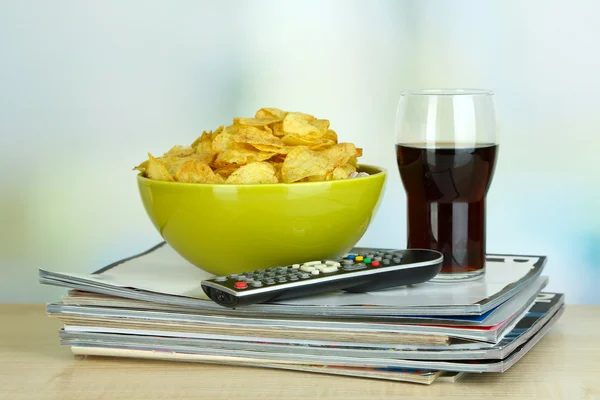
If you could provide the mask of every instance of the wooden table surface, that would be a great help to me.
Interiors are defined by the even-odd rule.
[[[58,340],[59,321],[45,316],[45,305],[0,305],[0,400],[39,399],[83,400],[88,399],[237,399],[341,399],[345,400],[382,399],[399,399],[405,396],[452,399],[508,398],[529,399],[587,399],[600,398],[600,306],[568,306],[564,315],[546,336],[529,353],[507,372],[502,374],[471,374],[456,383],[435,383],[429,386],[417,384],[266,369],[129,359],[74,356],[67,347],[60,347]]]

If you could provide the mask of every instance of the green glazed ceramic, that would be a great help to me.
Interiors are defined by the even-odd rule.
[[[226,275],[281,265],[340,256],[349,251],[365,233],[379,206],[386,178],[386,170],[377,167],[364,165],[359,168],[370,176],[336,181],[245,185],[225,184],[198,184],[156,181],[138,175],[137,180],[142,202],[149,217],[160,234],[173,249],[192,264],[214,275]]]

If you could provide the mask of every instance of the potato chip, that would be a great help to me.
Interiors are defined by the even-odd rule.
[[[358,151],[354,144],[350,143],[339,143],[331,147],[320,152],[324,157],[328,160],[331,171],[332,170],[347,163],[351,159],[357,155]]]
[[[329,161],[323,155],[311,150],[304,146],[297,146],[287,155],[281,169],[281,173],[283,182],[295,182],[310,176],[321,175],[325,175],[328,171]]]
[[[298,136],[310,141],[322,138],[326,134],[329,127],[329,121],[325,120],[311,119],[307,118],[306,114],[296,113],[288,113],[283,120],[282,127],[284,133],[288,136]]]
[[[214,133],[209,132],[205,132],[192,144],[192,148],[195,150],[196,156],[195,158],[199,161],[210,165],[214,159],[216,154],[212,148],[212,142],[215,136],[222,131],[223,127],[219,127]]]
[[[280,147],[271,145],[263,144],[253,144],[252,147],[260,151],[274,153],[279,154],[286,154],[291,150],[290,148],[286,146]]]
[[[253,162],[241,167],[232,173],[227,179],[226,183],[237,184],[261,184],[278,183],[279,181],[276,175],[276,170],[274,166],[268,162]]]
[[[361,157],[362,155],[362,148],[356,148],[356,152],[355,156],[351,157],[348,162],[348,163],[352,165],[356,168],[358,168],[358,157]]]
[[[285,136],[285,134],[283,130],[283,122],[278,122],[271,125],[270,126],[271,129],[274,136],[281,137]]]
[[[141,172],[142,174],[147,175],[147,171],[149,160],[146,160],[133,168],[133,170],[137,170]]]
[[[336,145],[338,142],[338,137],[336,133],[336,132],[331,129],[328,129],[326,133],[323,137],[322,139],[327,139],[333,141]]]
[[[231,164],[244,165],[252,162],[263,161],[268,159],[277,153],[271,152],[265,152],[250,148],[242,144],[237,144],[237,146],[218,154],[213,164],[216,168]]]
[[[260,129],[262,129],[266,131],[272,135],[273,135],[273,131],[271,127],[272,126],[266,125],[268,126],[264,126]]]
[[[334,141],[327,139],[319,139],[315,141],[308,147],[312,150],[319,151],[324,150],[333,146],[335,143]]]
[[[350,175],[356,171],[356,169],[353,165],[349,164],[345,164],[345,165],[338,167],[336,167],[332,173],[332,176],[328,179],[326,180],[338,180],[345,179],[349,178]]]
[[[176,145],[171,148],[164,156],[175,156],[179,157],[186,156],[190,155],[194,153],[194,149],[190,146],[178,146]]]
[[[241,126],[238,130],[237,134],[232,139],[238,143],[244,143],[252,145],[265,145],[271,148],[280,148],[284,146],[283,141],[279,138],[264,130],[262,130],[252,126]]]
[[[313,141],[296,135],[290,134],[283,136],[282,141],[283,143],[288,146],[305,146],[307,147],[313,144]]]
[[[217,134],[214,138],[211,143],[211,147],[214,153],[220,153],[228,150],[234,146],[235,142],[233,139],[234,136],[237,132],[237,127],[232,126],[224,128],[219,134]]]
[[[219,175],[214,173],[208,164],[194,160],[187,160],[177,171],[176,176],[176,180],[180,182],[193,183],[223,183],[224,179]]]
[[[282,138],[282,140],[286,145],[286,146],[290,147],[290,151],[294,146],[305,146],[312,150],[323,150],[334,145],[336,143],[329,139],[320,139],[308,140],[302,137],[290,135],[287,135]],[[289,151],[283,151],[288,153]]]
[[[206,131],[201,134],[191,145],[192,148],[197,152],[199,152],[198,147],[204,148],[208,144],[209,146],[212,142],[215,136],[222,132],[223,128],[225,127],[221,126],[218,128],[213,132],[210,131],[206,132]]]
[[[274,123],[283,121],[283,118],[241,118],[237,117],[239,118],[234,118],[234,124],[248,126],[263,127]]]
[[[241,167],[238,165],[232,164],[230,165],[226,165],[222,167],[218,168],[214,171],[215,173],[220,175],[221,177],[226,179],[227,178],[235,171]]]
[[[207,152],[205,153],[201,153],[193,155],[191,157],[196,160],[200,162],[202,162],[206,164],[211,165],[216,155],[212,152]]]
[[[279,183],[283,181],[281,170],[283,165],[283,161],[279,162],[275,162],[271,160],[269,162],[272,164],[275,169],[275,175]]]
[[[352,173],[356,171],[356,169],[353,165],[349,164],[345,164],[345,165],[337,167],[331,171],[328,171],[327,173],[319,175],[310,176],[306,179],[309,181],[325,181],[346,179],[349,178]]]
[[[147,157],[149,157],[147,166],[147,174],[150,179],[162,181],[172,181],[174,180],[172,176],[169,172],[166,167],[161,160],[154,158],[149,152]]]
[[[321,181],[347,179],[355,172],[358,166],[358,158],[362,156],[362,150],[351,143],[338,143],[338,135],[330,126],[329,120],[317,118],[309,114],[298,112],[289,112],[276,108],[260,108],[252,118],[235,117],[231,126],[220,126],[214,131],[205,131],[189,146],[175,145],[161,157],[155,158],[149,154],[149,159],[133,168],[150,179],[196,183],[264,183]]]
[[[262,108],[255,113],[255,118],[264,119],[283,119],[287,114],[288,113],[284,111],[277,108]]]
[[[284,121],[287,117],[288,120],[294,119],[292,120],[300,120],[304,121],[309,122],[316,120],[316,117],[313,116],[309,114],[298,112],[289,112],[285,114]]]
[[[175,177],[178,169],[186,162],[191,160],[203,162],[203,156],[201,155],[193,154],[188,156],[182,157],[169,155],[158,158],[157,159],[164,165],[171,176]]]

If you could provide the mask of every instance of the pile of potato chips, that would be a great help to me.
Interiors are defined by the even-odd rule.
[[[362,150],[351,143],[338,143],[337,135],[330,127],[330,122],[307,114],[296,112],[288,112],[275,108],[263,108],[257,111],[254,118],[234,118],[232,125],[219,127],[213,132],[205,132],[189,146],[175,146],[162,156],[157,158],[148,153],[149,159],[134,168],[150,179],[191,183],[266,184],[337,180],[349,178],[356,170],[358,157],[362,156]]]

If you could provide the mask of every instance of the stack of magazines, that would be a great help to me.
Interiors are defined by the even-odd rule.
[[[47,305],[48,315],[61,321],[63,326],[58,333],[62,345],[69,346],[73,354],[194,362],[281,369],[431,384],[440,381],[456,381],[466,373],[499,373],[508,370],[539,342],[561,316],[564,308],[564,294],[544,291],[549,279],[543,273],[546,256],[489,254],[485,277],[477,281],[451,284],[431,282],[365,293],[334,292],[232,309],[223,307],[209,300],[201,288],[201,281],[213,276],[188,263],[164,242],[144,252],[116,262],[87,275],[39,270],[40,283],[68,288],[66,295],[59,301]]]

